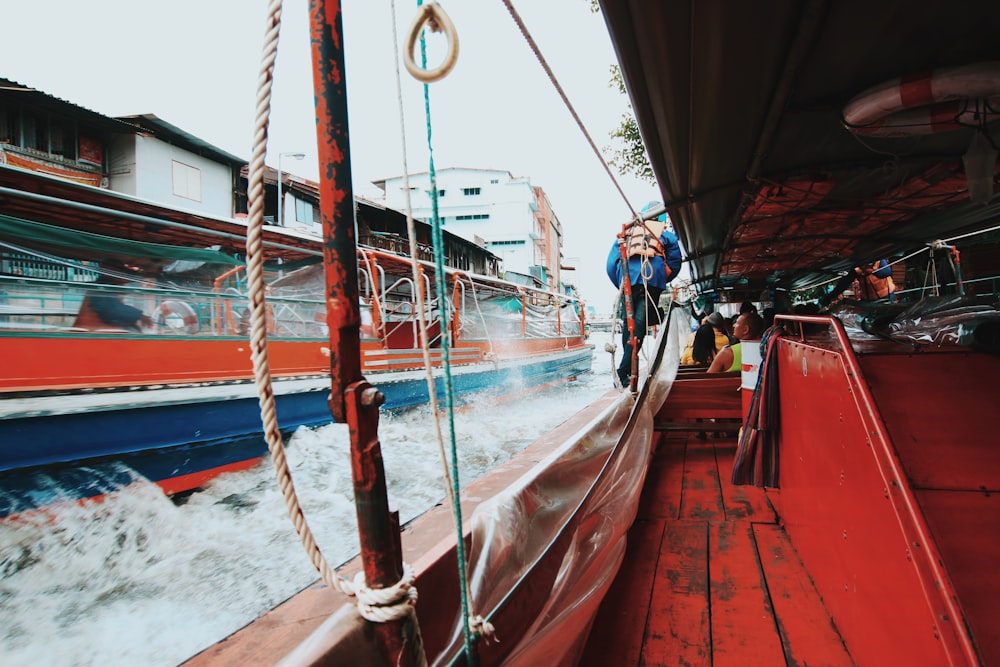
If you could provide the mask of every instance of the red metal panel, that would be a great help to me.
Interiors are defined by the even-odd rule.
[[[987,492],[945,491],[919,491],[918,499],[960,599],[966,622],[969,626],[983,663],[989,665],[1000,665],[1000,569],[1000,539],[1000,496]]]
[[[87,337],[4,337],[4,372],[0,380],[0,390],[28,390],[194,382],[253,378],[249,341],[214,339],[161,339],[111,335],[105,338]],[[315,341],[271,341],[269,345],[272,373],[277,376],[320,374],[328,372],[329,358],[323,351],[324,345]]]
[[[712,665],[709,604],[708,524],[703,521],[678,521],[669,524],[661,550],[657,576],[649,609],[648,633],[641,663],[628,663],[610,662],[605,664],[685,665]]]
[[[833,617],[852,655],[861,664],[949,664],[935,629],[936,620],[930,610],[906,541],[886,483],[878,468],[871,435],[866,429],[839,354],[784,339],[778,347],[780,430],[780,478],[783,513],[785,527]]]
[[[858,359],[907,475],[915,487],[946,489],[987,489],[1000,492],[1000,458],[996,451],[997,437],[992,420],[982,418],[995,413],[999,404],[996,380],[1000,375],[1000,357],[973,353],[940,353],[913,355],[869,355]]]
[[[769,667],[784,664],[783,650],[775,629],[775,621],[753,539],[751,523],[747,521],[735,522],[728,521],[709,524],[709,535],[711,595],[712,663],[715,667],[748,667],[752,666]]]
[[[824,665],[828,667],[853,666],[853,662],[803,565],[784,530],[777,525],[753,524],[753,531],[759,553],[760,563],[766,579],[768,591],[784,646],[788,665]]]

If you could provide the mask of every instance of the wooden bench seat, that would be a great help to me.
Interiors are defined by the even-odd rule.
[[[703,372],[679,375],[674,381],[666,400],[656,417],[655,426],[658,431],[718,431],[737,430],[742,421],[741,373],[737,372],[709,373]]]

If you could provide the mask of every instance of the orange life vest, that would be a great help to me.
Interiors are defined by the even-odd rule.
[[[633,224],[626,233],[627,253],[629,257],[640,255],[650,258],[658,255],[666,259],[665,251],[660,237],[667,225],[657,220],[646,220],[643,225]]]
[[[881,278],[873,274],[879,267],[879,262],[875,262],[871,267],[865,270],[858,282],[862,298],[869,300],[880,299],[885,298],[896,291],[896,287],[891,275],[885,278]]]

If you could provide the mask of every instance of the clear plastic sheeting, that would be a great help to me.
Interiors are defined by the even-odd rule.
[[[889,325],[888,334],[894,340],[920,345],[955,345],[968,346],[991,352],[1000,352],[1000,310],[996,301],[988,301],[972,296],[924,298],[898,315]]]
[[[492,473],[474,483],[479,488],[503,487],[465,516],[470,590],[474,611],[496,626],[496,640],[478,641],[480,664],[520,666],[567,665],[578,662],[600,604],[620,566],[652,454],[655,415],[665,401],[676,374],[683,343],[689,330],[687,316],[674,308],[670,326],[664,328],[642,348],[650,355],[649,369],[636,396],[624,391],[592,404],[561,427],[541,438],[548,455],[533,463],[526,459],[524,473],[509,483],[491,481]],[[326,664],[376,664],[373,633],[360,620],[353,605],[347,605],[326,621],[281,661],[282,666]],[[444,595],[439,587],[424,587],[418,607],[418,622],[434,624],[447,618],[445,646],[426,657],[432,665],[464,665],[461,613],[454,601]],[[452,572],[455,549],[453,537],[450,546],[437,543],[430,550],[433,554],[418,567],[416,586],[420,590],[442,565]],[[421,531],[420,518],[410,530]]]
[[[555,336],[573,336],[582,334],[579,306],[576,302],[561,302],[547,297],[530,299],[519,294],[494,293],[479,287],[474,296],[470,289],[465,292],[465,298],[459,302],[460,338],[476,339],[537,338],[547,338]]]
[[[844,301],[830,309],[830,314],[838,318],[841,322],[849,338],[853,340],[876,340],[885,337],[877,332],[890,322],[901,311],[901,307],[893,304],[888,304],[881,306],[874,306],[870,304],[851,301]]]
[[[1000,309],[994,297],[957,296],[929,297],[912,304],[861,304],[846,302],[830,312],[842,322],[849,337],[856,340],[889,339],[902,343],[920,346],[930,345],[937,346],[952,345],[967,346],[990,352],[1000,352]]]
[[[628,528],[633,523],[651,455],[654,416],[666,398],[678,365],[682,338],[665,328],[658,338],[651,372],[637,397],[626,392],[518,480],[476,508],[471,517],[470,586],[476,610],[496,626],[505,665],[535,665],[576,663],[599,605],[622,561]],[[463,649],[460,619],[456,613],[451,644],[432,664],[451,664]],[[672,332],[684,331],[684,314],[675,311]]]

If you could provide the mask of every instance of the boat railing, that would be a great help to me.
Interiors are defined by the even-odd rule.
[[[247,336],[250,328],[248,296],[228,281],[243,268],[238,266],[207,285],[174,285],[160,281],[119,286],[69,280],[0,276],[0,331],[65,333],[69,334],[122,332],[125,328],[83,326],[77,318],[87,294],[108,294],[145,313],[155,326],[129,333],[153,336],[194,335],[201,337]],[[488,284],[473,284],[471,278],[455,276],[451,298],[444,300],[456,321],[454,340],[541,338],[580,335],[583,330],[579,306],[570,297]],[[379,266],[361,270],[362,318],[370,314],[371,326],[368,335],[395,341],[390,347],[416,346],[418,340],[416,290],[412,277],[388,277]],[[268,334],[284,338],[321,338],[327,335],[325,301],[308,286],[295,289],[276,289],[268,295]],[[428,275],[422,274],[426,318],[431,319],[441,304]],[[372,274],[392,282],[383,289],[377,289]],[[436,345],[442,332],[431,326],[431,344]]]
[[[461,338],[474,339],[548,338],[564,336],[580,336],[584,330],[583,314],[578,301],[568,296],[531,290],[518,286],[511,288],[475,284],[469,277],[457,276],[453,296],[457,318],[456,328]]]

